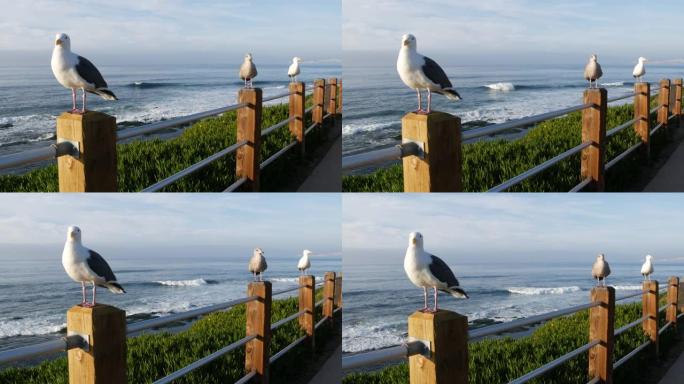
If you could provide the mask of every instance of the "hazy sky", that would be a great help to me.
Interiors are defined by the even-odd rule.
[[[343,194],[343,233],[344,263],[373,261],[402,263],[410,231],[420,231],[424,236],[426,250],[456,263],[460,260],[475,261],[584,260],[590,264],[598,253],[606,253],[608,260],[621,261],[642,260],[645,253],[651,253],[660,261],[684,261],[684,245],[682,234],[684,226],[684,195],[680,194],[496,194],[443,194],[439,195],[401,194]]]
[[[50,57],[56,32],[65,32],[71,36],[73,50],[101,64],[121,64],[132,60],[156,63],[195,63],[233,61],[240,62],[245,52],[251,52],[263,63],[299,56],[310,62],[341,59],[341,0],[320,1],[312,0],[111,0],[0,0],[0,64],[26,58]]]
[[[239,251],[251,256],[251,249],[256,246],[262,247],[268,255],[299,255],[304,248],[309,248],[316,254],[338,254],[341,249],[340,234],[341,201],[338,194],[157,194],[152,195],[136,194],[121,195],[79,194],[69,195],[47,194],[5,194],[0,201],[0,258],[26,254],[22,251],[40,249],[60,256],[68,225],[77,225],[82,228],[84,245],[100,250],[128,249],[149,251],[150,257],[161,257],[167,253],[195,247],[194,254],[208,253],[229,254]]]
[[[550,0],[379,0],[375,1],[357,0],[343,0],[343,48],[345,52],[345,64],[363,56],[350,54],[349,51],[363,51],[378,59],[380,51],[396,53],[400,47],[400,37],[406,33],[413,33],[417,39],[419,51],[441,62],[458,64],[526,62],[531,63],[537,60],[559,62],[581,56],[580,63],[594,51],[603,62],[621,62],[645,56],[656,62],[683,58],[684,54],[672,48],[682,46],[678,24],[674,16],[684,14],[684,3],[680,0],[575,0]],[[534,52],[534,57],[526,56]]]

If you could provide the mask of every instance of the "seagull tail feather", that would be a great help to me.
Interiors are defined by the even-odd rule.
[[[126,293],[126,292],[122,286],[118,283],[114,281],[109,281],[111,282],[107,282],[105,286],[106,286],[109,291],[116,294],[121,294]]]
[[[115,94],[111,91],[105,88],[99,88],[93,92],[100,96],[104,99],[107,100],[118,100],[118,99]]]
[[[453,286],[448,288],[448,293],[450,293],[453,297],[458,298],[463,298],[468,299],[469,297],[465,291],[461,288],[457,286]]]
[[[448,99],[453,100],[461,100],[462,98],[457,91],[451,88],[446,88],[442,90],[443,93]]]

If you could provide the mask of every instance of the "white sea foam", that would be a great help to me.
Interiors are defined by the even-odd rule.
[[[349,326],[344,328],[343,335],[343,352],[357,352],[393,346],[400,344],[405,341],[400,327],[406,328],[401,324],[396,324],[396,329],[386,326],[382,327],[372,326],[368,324],[359,324],[356,326]]]
[[[158,281],[154,281],[160,285],[169,286],[176,286],[180,287],[193,286],[202,286],[208,284],[206,280],[199,278],[200,279],[184,280],[174,280]]]
[[[568,286],[566,287],[511,287],[507,289],[510,293],[516,294],[527,295],[538,295],[559,294],[563,294],[577,292],[581,290],[581,288],[577,286]]]
[[[622,81],[619,81],[617,82],[602,83],[599,85],[603,86],[608,87],[620,87],[625,85],[626,84]]]
[[[29,336],[49,334],[58,332],[66,326],[62,319],[52,318],[40,316],[33,316],[16,320],[0,320],[0,338],[20,336]]]
[[[500,82],[498,83],[494,83],[485,85],[485,87],[489,88],[489,89],[498,91],[509,92],[515,90],[515,85],[509,82]]]
[[[382,130],[397,124],[394,120],[389,122],[382,122],[363,124],[347,124],[342,127],[343,134],[352,134],[360,132],[369,132],[378,130]]]
[[[638,291],[642,290],[642,286],[640,285],[618,285],[614,286],[615,291],[616,290],[623,290],[634,291]]]

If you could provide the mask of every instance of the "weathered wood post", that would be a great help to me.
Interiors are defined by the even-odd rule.
[[[331,115],[331,120],[333,124],[333,129],[328,130],[328,140],[336,138],[341,134],[342,121],[341,117],[338,113],[338,78],[329,78],[329,93],[327,113]]]
[[[662,124],[662,129],[669,135],[669,124],[670,102],[670,79],[664,79],[660,81],[659,101],[660,107],[657,113],[657,124]]]
[[[658,288],[658,281],[643,281],[642,310],[643,315],[646,319],[642,322],[642,327],[645,333],[649,338],[653,346],[656,358],[659,356],[658,333],[658,319],[659,315],[658,310],[659,295]]]
[[[325,105],[325,93],[326,85],[324,79],[318,79],[314,81],[313,99],[312,122],[319,126],[323,124],[323,120]]]
[[[584,91],[584,104],[592,104],[592,107],[587,108],[582,111],[582,142],[591,142],[590,146],[582,150],[581,157],[581,175],[583,180],[589,178],[592,180],[591,185],[594,191],[601,192],[605,191],[605,177],[604,179],[605,163],[606,127],[607,105],[607,90],[603,88],[599,89],[589,89]]]
[[[246,103],[247,105],[237,110],[237,127],[236,142],[246,140],[247,144],[238,149],[236,155],[236,179],[244,178],[248,179],[244,186],[244,190],[259,191],[260,152],[261,142],[262,97],[262,90],[258,88],[245,89],[238,91],[238,103]]]
[[[342,306],[342,276],[337,276],[335,280],[335,300],[334,304],[335,308],[341,308]]]
[[[323,297],[324,299],[322,307],[322,315],[330,320],[334,319],[333,318],[334,303],[335,289],[335,285],[336,281],[335,272],[326,272],[324,276],[324,280]]]
[[[680,281],[678,291],[677,305],[679,313],[684,312],[684,294],[679,295],[679,293],[684,293],[684,282]]]
[[[271,331],[271,319],[272,287],[271,282],[267,281],[250,282],[247,291],[247,297],[256,296],[258,299],[246,302],[246,335],[256,335],[256,338],[248,342],[245,346],[245,369],[248,373],[253,371],[257,374],[254,377],[255,382],[266,384],[269,382],[269,366]]]
[[[103,113],[88,111],[83,114],[63,113],[57,118],[56,127],[56,135],[58,143],[65,141],[71,142],[78,151],[78,156],[66,155],[58,157],[58,179],[60,192],[117,192],[117,147],[116,118]]]
[[[343,88],[342,79],[340,79],[338,85],[338,95],[337,110],[336,114],[342,114],[343,102]]]
[[[682,119],[682,92],[683,78],[674,79],[674,96],[673,113],[675,116],[674,121],[678,128],[681,127]]]
[[[297,82],[295,83],[290,83],[289,88],[290,95],[289,98],[289,115],[291,119],[289,123],[289,128],[290,132],[296,139],[300,148],[300,152],[303,157],[305,154],[305,84],[302,82]]]
[[[315,277],[312,275],[307,275],[303,276],[300,276],[299,281],[300,288],[299,289],[299,310],[305,312],[299,316],[299,324],[306,333],[308,338],[309,338],[312,351],[315,351]]]
[[[667,300],[669,305],[666,311],[666,321],[672,323],[672,327],[676,329],[677,327],[678,302],[679,290],[679,277],[671,277],[668,281]]]
[[[589,377],[594,378],[598,378],[598,383],[607,384],[613,383],[613,363],[614,341],[615,299],[615,291],[614,287],[594,287],[591,292],[591,301],[600,303],[599,305],[591,308],[589,316],[590,325],[589,338],[590,341],[599,340],[599,344],[591,348],[589,352]]]
[[[408,333],[409,339],[427,342],[430,346],[430,356],[416,355],[409,357],[409,375],[411,384],[468,384],[468,328],[467,317],[451,311],[440,310],[435,313],[414,312],[408,319]]]
[[[88,339],[88,350],[77,348],[68,350],[68,371],[70,384],[110,384],[126,383],[127,379],[126,350],[126,317],[124,311],[108,305],[98,304],[94,307],[90,308],[79,306],[72,307],[67,313],[67,335],[78,334]]]
[[[650,83],[635,83],[634,109],[635,117],[634,130],[641,139],[643,151],[648,161],[650,158],[650,131],[651,127],[650,110]]]
[[[461,118],[442,112],[433,112],[428,114],[409,113],[402,118],[402,142],[414,142],[423,147],[424,156],[408,156],[403,158],[404,192],[460,192],[462,188],[461,139]]]

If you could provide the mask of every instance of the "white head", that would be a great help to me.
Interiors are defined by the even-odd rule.
[[[649,61],[647,59],[643,57],[639,57],[638,60],[639,63],[644,63]]]
[[[598,254],[597,256],[597,260],[603,260],[605,259],[605,255],[603,254]]]
[[[68,35],[64,33],[60,33],[56,35],[55,40],[55,46],[59,46],[67,50],[70,50],[70,39]]]
[[[593,62],[597,61],[598,57],[597,54],[592,54],[590,57],[590,61],[595,61]]]
[[[67,231],[67,241],[80,242],[81,240],[81,231],[79,227],[75,226],[70,226]]]
[[[409,235],[409,247],[414,246],[418,248],[422,248],[423,246],[423,237],[421,233],[419,232],[411,232]]]
[[[415,49],[417,46],[416,38],[411,34],[406,34],[402,36],[402,48],[407,47],[411,49]]]
[[[244,57],[245,60],[248,61],[252,61],[252,54],[250,53],[246,53]]]
[[[306,249],[304,250],[303,251],[303,256],[307,257],[307,258],[311,256],[312,252],[310,250]]]
[[[651,261],[653,258],[653,256],[649,254],[650,255],[646,255],[646,259],[647,261]]]
[[[257,248],[254,249],[253,254],[254,256],[259,255],[263,256],[264,254],[263,250],[262,249],[257,247]]]
[[[294,57],[292,61],[294,62],[292,63],[301,63],[302,59],[299,57]]]

